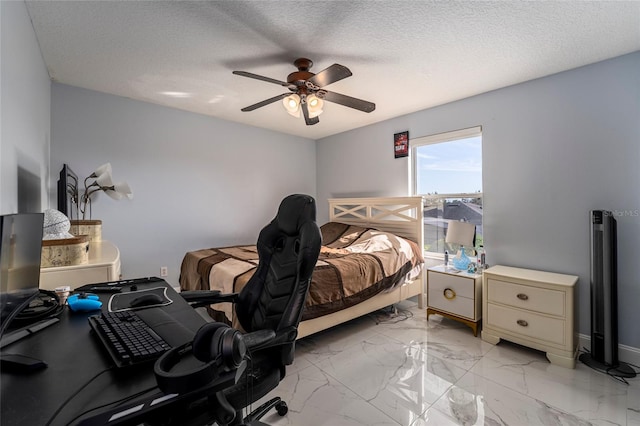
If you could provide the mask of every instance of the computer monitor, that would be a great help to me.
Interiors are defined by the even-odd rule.
[[[70,168],[67,164],[64,164],[62,169],[61,169],[57,183],[57,209],[71,219],[79,219],[77,210],[78,206],[78,202],[77,198],[78,194],[78,180],[77,176]]]
[[[30,301],[39,294],[39,285],[41,258],[44,213],[20,213],[0,216],[0,337],[5,332],[11,321],[17,314],[29,305]]]

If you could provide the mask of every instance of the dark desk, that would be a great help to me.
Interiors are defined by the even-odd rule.
[[[53,419],[50,425],[64,425],[76,422],[76,417],[86,411],[146,391],[139,399],[161,394],[156,385],[152,361],[141,368],[111,369],[112,361],[95,336],[90,335],[90,328],[87,318],[95,313],[73,313],[66,307],[59,322],[37,333],[3,348],[1,353],[16,353],[42,359],[49,367],[29,374],[1,372],[1,389],[0,422],[3,426],[16,425],[46,425],[67,399],[84,386]],[[174,302],[166,307],[150,309],[162,309],[194,333],[206,321],[193,309],[164,281],[157,281],[137,286],[139,290],[152,287],[168,286],[167,296]],[[103,303],[103,310],[107,310],[107,304],[110,294],[99,295]],[[90,411],[93,416],[98,411]]]

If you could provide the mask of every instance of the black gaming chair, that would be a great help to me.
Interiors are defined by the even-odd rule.
[[[285,401],[275,398],[264,404],[242,419],[242,410],[274,389],[285,376],[285,367],[293,363],[297,327],[300,321],[312,274],[320,251],[321,235],[315,220],[316,212],[315,200],[308,195],[289,195],[281,202],[276,216],[260,233],[257,243],[259,264],[253,276],[240,293],[227,295],[199,291],[182,293],[183,297],[194,306],[203,306],[211,303],[230,302],[235,304],[236,315],[245,332],[241,338],[246,347],[247,361],[246,369],[235,385],[218,393],[196,417],[195,424],[208,416],[220,425],[264,424],[257,421],[274,406],[280,415],[286,414],[287,408]],[[196,357],[219,356],[218,352],[228,351],[231,358],[240,356],[244,348],[238,351],[231,341],[225,342],[220,339],[220,333],[228,333],[220,323],[210,323],[199,331],[193,342],[193,352]],[[236,331],[228,339],[239,339]],[[238,359],[231,362],[239,363]]]

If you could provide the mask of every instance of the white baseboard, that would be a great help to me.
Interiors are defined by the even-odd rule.
[[[632,364],[636,366],[640,366],[640,348],[637,348],[620,344],[618,346],[618,360],[628,364]],[[583,353],[585,348],[588,352],[591,347],[591,336],[582,334],[578,334],[578,341],[579,343],[578,350]]]

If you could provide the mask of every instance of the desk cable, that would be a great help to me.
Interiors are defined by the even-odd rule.
[[[112,366],[98,372],[88,380],[65,400],[48,420],[45,426],[50,426],[51,424],[64,408],[66,406],[84,389],[101,375],[114,369],[114,367]],[[70,424],[74,422],[83,416],[91,412],[111,405],[123,403],[136,398],[158,388],[157,385],[143,390],[137,393],[88,409],[78,414],[67,423]],[[245,379],[247,397],[247,401],[251,401],[253,388],[253,370],[252,359],[249,353],[246,353],[245,358],[248,362],[248,370]],[[249,402],[248,407],[248,413],[251,413],[252,402]]]
[[[109,402],[103,404],[86,410],[78,414],[67,423],[71,424],[83,416],[93,411],[101,409],[111,405],[118,405],[139,397],[158,388],[158,386],[156,385],[117,400]],[[248,351],[243,358],[247,360],[248,368],[247,373],[245,376],[245,381],[247,396],[247,400],[251,401],[253,394],[253,370],[252,359]],[[113,369],[113,367],[103,370],[95,375],[65,401],[46,424],[45,426],[49,426],[65,405],[69,403],[77,394],[94,380],[102,374]],[[248,415],[252,412],[252,403],[249,401],[248,408]]]
[[[248,350],[245,355],[245,359],[247,360],[247,371],[245,376],[246,396],[248,404],[245,408],[248,416],[252,411],[253,384],[253,364],[251,355]]]
[[[39,295],[34,300],[30,302],[29,306],[20,312],[14,320],[14,324],[19,324],[32,323],[40,319],[59,316],[64,311],[64,304],[60,303],[60,299],[55,292],[41,289]]]
[[[132,395],[127,396],[117,400],[109,402],[103,404],[86,410],[80,413],[70,420],[67,424],[71,424],[83,416],[93,411],[101,409],[107,407],[111,405],[116,405],[124,403],[141,396],[159,388],[157,386],[153,386],[138,392]]]
[[[67,404],[81,392],[85,388],[100,376],[106,372],[111,371],[113,367],[108,368],[104,369],[97,373],[86,382],[78,389],[67,398],[58,408],[44,426],[49,426]]]

